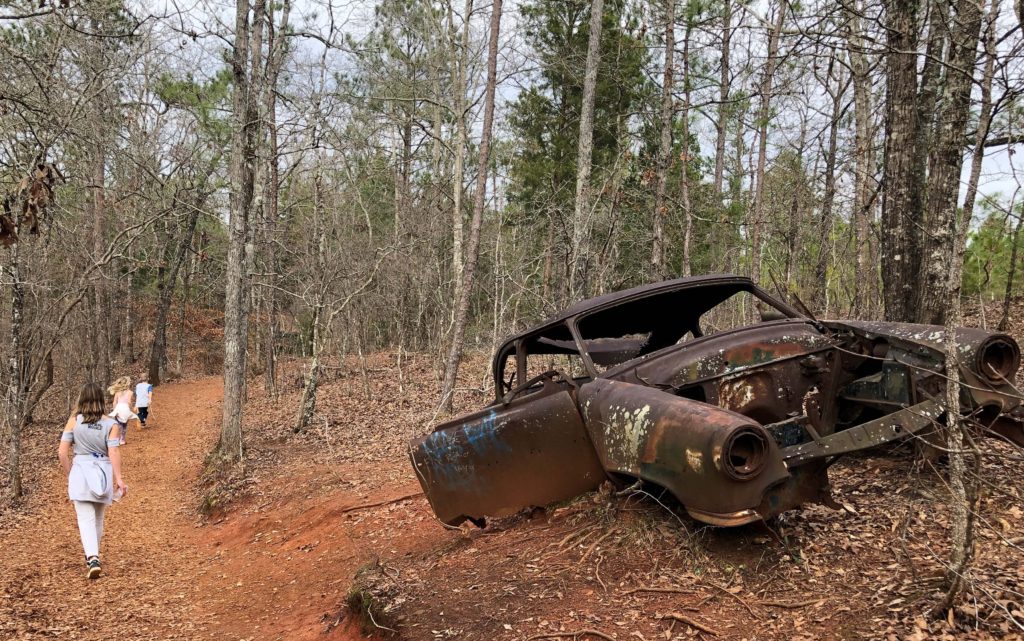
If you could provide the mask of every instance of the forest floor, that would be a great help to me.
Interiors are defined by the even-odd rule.
[[[942,470],[920,469],[909,451],[847,458],[832,468],[833,490],[843,510],[812,506],[787,514],[775,527],[709,528],[693,522],[669,502],[597,492],[546,510],[490,523],[486,529],[442,527],[433,517],[408,464],[405,442],[431,422],[436,383],[430,358],[385,353],[350,360],[335,370],[320,392],[317,423],[301,436],[290,431],[300,392],[293,383],[277,401],[263,400],[260,382],[253,378],[246,413],[247,472],[206,518],[201,516],[203,458],[216,441],[220,415],[221,380],[208,378],[160,386],[155,400],[153,428],[131,431],[124,455],[130,497],[110,509],[104,543],[104,577],[92,583],[86,579],[75,524],[55,455],[57,415],[38,421],[27,447],[29,497],[25,505],[0,517],[0,545],[4,551],[0,585],[0,639],[75,639],[352,640],[369,638],[498,640],[577,639],[829,639],[1021,638],[1014,620],[1024,623],[1024,554],[1021,549],[1024,461],[994,444],[983,475],[993,486],[982,505],[975,582],[964,604],[934,620],[924,616],[938,594],[949,531]],[[458,404],[464,409],[481,404],[482,360],[469,365]],[[347,605],[353,593],[371,599],[372,623]]]

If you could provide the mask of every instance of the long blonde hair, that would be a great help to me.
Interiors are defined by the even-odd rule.
[[[104,398],[103,391],[100,385],[96,383],[87,383],[81,389],[76,406],[76,413],[81,414],[85,423],[94,423],[98,421],[103,417],[104,411]]]
[[[111,396],[116,396],[118,393],[129,389],[131,385],[131,380],[129,376],[122,376],[114,381],[114,382],[107,390]]]

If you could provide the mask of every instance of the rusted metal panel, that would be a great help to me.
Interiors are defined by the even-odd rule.
[[[530,506],[541,506],[575,496],[597,487],[606,477],[590,441],[570,390],[553,384],[545,391],[512,401],[508,406],[497,405],[442,426],[432,433],[413,442],[411,450],[412,463],[433,510],[443,522],[454,525],[468,518],[478,521],[486,516],[500,517],[510,515]]]
[[[787,465],[792,467],[819,458],[830,457],[871,448],[906,437],[917,432],[934,423],[944,411],[936,401],[929,400],[892,413],[880,418],[804,444],[792,446],[782,451]]]
[[[765,489],[789,477],[779,449],[763,428],[744,416],[706,404],[675,396],[655,389],[622,382],[597,379],[581,388],[580,397],[587,426],[601,462],[606,470],[653,482],[669,490],[691,511],[738,523],[760,518],[753,510],[760,505]]]

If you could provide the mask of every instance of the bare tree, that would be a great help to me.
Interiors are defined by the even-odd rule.
[[[247,299],[248,283],[246,250],[249,238],[248,224],[254,189],[255,146],[258,136],[257,98],[259,89],[254,82],[260,56],[261,33],[252,26],[260,24],[265,7],[265,0],[257,0],[251,13],[248,0],[237,0],[235,30],[231,63],[233,80],[232,129],[230,168],[231,193],[227,266],[225,290],[225,345],[223,418],[217,454],[225,464],[241,462],[243,458],[242,421],[243,392],[245,384],[248,331]]]
[[[767,142],[774,82],[778,61],[779,44],[786,15],[789,10],[788,0],[781,0],[769,33],[767,57],[759,89],[760,95],[760,105],[758,113],[758,147],[757,162],[753,179],[754,183],[753,203],[749,215],[748,227],[750,246],[750,264],[749,273],[755,283],[760,281],[763,227],[765,214],[764,209],[764,188],[767,153]]]
[[[468,318],[470,299],[472,293],[479,250],[481,228],[486,199],[487,179],[490,160],[497,79],[497,60],[502,4],[502,0],[493,0],[488,45],[486,86],[484,100],[483,128],[481,135],[474,201],[467,252],[464,278],[456,308],[451,345],[447,359],[441,393],[441,406],[444,411],[451,412],[455,386],[462,355],[465,329]]]
[[[676,9],[674,0],[665,0],[664,15],[665,50],[659,125],[660,129],[657,171],[653,218],[653,235],[651,255],[651,275],[655,280],[665,277],[665,263],[664,230],[668,209],[666,202],[668,175],[672,159],[672,133],[674,122],[673,91]]]
[[[582,97],[576,170],[575,206],[572,221],[572,246],[570,252],[569,292],[572,299],[579,299],[587,293],[587,268],[590,250],[591,221],[590,177],[592,164],[594,113],[598,70],[601,55],[600,46],[603,16],[603,0],[591,0],[587,54]]]

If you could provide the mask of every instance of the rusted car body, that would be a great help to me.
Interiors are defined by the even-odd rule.
[[[831,503],[827,468],[843,454],[942,431],[946,333],[939,327],[893,323],[813,320],[767,294],[744,277],[720,275],[672,280],[605,295],[579,303],[542,324],[507,340],[493,357],[494,401],[482,410],[447,423],[411,443],[412,464],[436,515],[448,525],[509,515],[532,506],[543,506],[593,489],[606,479],[622,484],[640,480],[669,490],[696,520],[720,526],[734,526],[765,519],[808,502]],[[1011,383],[1020,364],[1020,349],[1009,335],[965,328],[956,335],[963,386],[959,411],[984,433],[1024,446],[1024,410]],[[572,371],[552,366],[553,362],[568,363]]]

